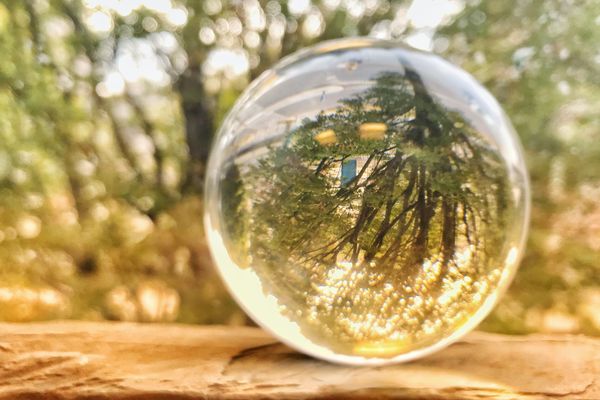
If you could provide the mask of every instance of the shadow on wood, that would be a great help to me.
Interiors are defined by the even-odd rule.
[[[75,322],[51,322],[27,324],[0,324],[0,399],[265,399],[541,399],[550,398],[573,399],[600,399],[600,339],[572,336],[509,336],[475,333],[444,350],[424,359],[406,364],[384,367],[345,367],[316,360],[293,351],[256,328]]]

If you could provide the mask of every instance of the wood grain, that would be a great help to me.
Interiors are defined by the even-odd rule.
[[[578,336],[507,336],[474,332],[461,341],[438,353],[412,363],[378,368],[346,367],[319,361],[293,351],[256,328],[77,322],[51,322],[27,324],[0,324],[0,399],[389,399],[600,399],[600,340]]]

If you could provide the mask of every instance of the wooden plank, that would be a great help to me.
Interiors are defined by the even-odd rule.
[[[578,336],[506,336],[475,332],[450,347],[427,358],[406,364],[383,367],[345,367],[316,360],[291,350],[256,328],[78,322],[51,322],[26,324],[0,324],[0,399],[310,399],[596,399],[600,399],[600,340]]]

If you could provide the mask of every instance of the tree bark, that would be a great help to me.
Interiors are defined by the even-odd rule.
[[[258,328],[115,323],[69,322],[0,324],[0,399],[288,399],[600,399],[600,339],[558,335],[506,336],[475,332],[444,350],[414,362],[386,367],[350,367],[331,364],[302,355],[281,344]]]
[[[442,226],[442,248],[444,268],[448,268],[448,264],[454,256],[456,239],[456,222],[457,204],[453,199],[444,198],[442,202],[443,225]]]
[[[180,92],[182,110],[185,123],[185,132],[189,155],[189,163],[185,180],[183,187],[184,191],[201,192],[203,188],[206,165],[210,151],[213,135],[213,114],[208,103],[203,84],[199,65],[191,65],[180,77],[175,88]]]

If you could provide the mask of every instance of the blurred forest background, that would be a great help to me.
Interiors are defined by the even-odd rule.
[[[212,268],[202,231],[202,176],[212,134],[241,91],[255,77],[286,54],[324,39],[361,35],[397,39],[421,49],[435,51],[473,74],[496,96],[510,116],[524,144],[532,180],[533,206],[532,227],[526,255],[511,290],[484,324],[483,329],[513,333],[544,331],[600,333],[600,72],[600,0],[526,0],[512,1],[474,0],[289,0],[0,0],[0,268],[0,319],[14,321],[67,318],[243,324],[246,318],[227,295]]]

